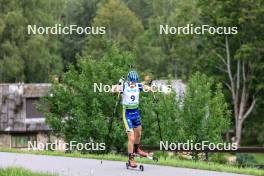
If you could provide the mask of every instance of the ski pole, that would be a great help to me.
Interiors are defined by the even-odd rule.
[[[118,95],[115,103],[114,110],[114,111],[111,118],[110,119],[108,129],[108,140],[110,140],[106,142],[108,142],[108,145],[111,140],[110,137],[111,139],[110,135],[112,131],[112,129],[114,118],[116,114],[117,108],[120,101],[120,95],[121,93],[119,89],[118,91]],[[119,85],[122,85],[124,80],[124,77],[122,77],[119,81]],[[110,145],[109,146],[110,148]]]
[[[114,111],[113,116],[117,115],[116,114],[117,107],[119,103],[120,92],[119,91],[116,102],[115,103]]]
[[[158,126],[159,130],[160,140],[163,141],[161,129],[159,115],[158,111],[155,109],[157,121],[158,122]],[[154,101],[157,105],[157,100],[155,95],[153,91],[153,95]]]
[[[156,116],[158,124],[159,132],[160,140],[163,141],[161,129],[160,122],[159,114],[157,110],[155,109]],[[153,96],[154,102],[157,106],[157,101],[158,101],[156,97],[154,92],[151,90]],[[149,86],[152,87],[153,80],[152,79],[149,83]]]
[[[159,131],[160,141],[163,141],[162,133],[160,124],[160,120],[158,110],[155,109],[156,116],[158,124]],[[153,95],[154,101],[156,104],[157,106],[157,101],[159,100],[157,100],[155,95],[153,91]],[[164,149],[163,152],[162,152],[164,156],[165,151],[164,153]],[[166,155],[165,158],[166,160]]]
[[[118,91],[118,95],[115,103],[114,110],[112,117],[110,121],[110,122],[109,126],[110,124],[109,133],[111,131],[112,127],[112,125],[113,119],[116,114],[117,108],[120,101],[120,94],[122,93],[119,89]],[[124,77],[123,76],[120,80],[119,78],[119,84],[117,85],[122,86],[124,81]]]

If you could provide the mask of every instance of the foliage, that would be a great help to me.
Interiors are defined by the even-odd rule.
[[[210,161],[224,164],[227,162],[226,157],[226,155],[222,153],[215,153],[211,155],[210,154],[209,159]]]
[[[202,71],[213,76],[220,81],[225,83],[227,92],[225,93],[233,106],[233,112],[236,135],[236,139],[239,144],[241,136],[241,131],[248,132],[242,129],[243,123],[249,114],[252,117],[255,110],[258,105],[262,104],[263,90],[263,65],[263,49],[264,39],[262,35],[258,35],[264,30],[262,23],[264,2],[259,0],[253,2],[245,0],[239,1],[199,1],[198,6],[202,11],[200,18],[205,23],[214,26],[234,26],[238,28],[238,34],[234,35],[206,35],[206,42],[199,58],[200,61],[197,65]],[[231,60],[227,62],[226,61],[229,55]],[[226,69],[228,65],[230,69]],[[251,104],[253,108],[250,110]],[[262,110],[258,109],[258,113]],[[260,127],[263,123],[259,123]],[[237,119],[242,119],[241,122]],[[227,41],[229,45],[227,47]]]
[[[185,140],[192,140],[196,143],[201,142],[207,140],[214,143],[223,141],[221,135],[228,130],[230,113],[228,110],[228,107],[223,95],[222,90],[221,84],[214,85],[212,78],[208,78],[205,74],[195,73],[190,79],[187,84],[185,96],[183,103],[181,121],[184,121],[183,129],[185,137],[184,136]]]
[[[0,0],[1,7],[0,16],[0,82],[47,82],[49,78],[49,74],[55,74],[60,72],[62,68],[61,62],[61,58],[59,53],[60,43],[56,37],[50,37],[47,35],[27,35],[27,25],[40,25],[48,26],[55,23],[59,12],[56,8],[63,2],[61,1],[52,2],[54,1],[22,1],[12,0],[10,1]]]
[[[108,146],[115,142],[115,146],[122,146],[119,140],[122,139],[122,133],[120,131],[122,128],[117,117],[113,116],[113,109],[115,102],[116,96],[108,92],[98,92],[99,90],[94,91],[94,83],[106,85],[115,85],[120,78],[120,76],[126,74],[129,68],[129,64],[133,57],[130,53],[120,51],[113,45],[109,45],[108,50],[103,57],[98,65],[94,59],[88,58],[79,58],[78,63],[78,67],[70,66],[68,71],[62,76],[62,80],[60,84],[54,84],[50,93],[52,96],[45,97],[44,101],[44,105],[50,107],[49,112],[46,113],[46,121],[53,129],[55,133],[64,136],[67,141],[74,140],[80,142],[103,142],[108,141]],[[108,140],[108,124],[111,118],[115,118],[114,127],[115,125],[114,131],[111,132],[111,139],[114,135],[114,140]]]
[[[199,36],[191,35],[182,35],[160,34],[160,25],[167,25],[172,27],[176,26],[186,26],[186,24],[190,24],[199,25],[200,23],[199,19],[200,9],[196,5],[196,1],[174,1],[168,0],[162,1],[154,0],[152,6],[153,10],[153,14],[148,20],[149,22],[146,29],[142,35],[138,37],[137,41],[136,50],[138,54],[138,58],[137,63],[139,68],[143,71],[147,70],[152,73],[158,78],[168,77],[179,78],[185,80],[194,72],[193,68],[195,63],[197,59],[197,55],[194,53],[198,53],[200,48],[199,47],[203,40]],[[145,63],[147,64],[140,64]]]
[[[61,22],[67,26],[67,25],[76,24],[83,27],[92,26],[92,23],[97,11],[97,7],[101,0],[76,0],[74,1],[68,1],[64,8],[63,12],[63,17]],[[62,56],[65,67],[66,67],[70,64],[76,64],[77,60],[76,57],[83,49],[85,45],[85,42],[90,39],[84,35],[73,34],[71,35],[65,35],[61,37],[62,46],[61,51]]]
[[[121,121],[120,120],[121,112],[120,108],[117,116],[112,114],[115,103],[115,96],[104,92],[94,92],[93,83],[101,83],[111,85],[115,84],[121,75],[125,75],[129,69],[128,64],[133,61],[133,54],[120,51],[113,45],[108,45],[108,51],[100,61],[100,64],[95,64],[95,60],[88,58],[80,58],[78,64],[77,68],[71,66],[68,71],[63,75],[61,84],[55,84],[52,88],[51,92],[52,96],[47,96],[43,103],[49,107],[49,112],[46,112],[46,121],[53,129],[55,134],[64,136],[67,141],[74,140],[80,142],[90,142],[91,140],[97,142],[106,142],[107,147],[113,147],[119,151],[125,149],[126,141],[126,135]],[[196,142],[201,142],[204,140],[211,142],[218,142],[222,141],[221,136],[228,127],[228,115],[227,106],[224,100],[220,85],[213,86],[213,80],[197,72],[190,80],[187,85],[187,90],[183,99],[178,99],[173,92],[169,94],[159,93],[152,95],[152,93],[142,93],[140,107],[142,120],[144,144],[158,145],[160,140],[160,135],[158,125],[160,124],[162,137],[164,141],[175,142],[185,142],[190,139]],[[114,118],[113,128],[108,134],[109,126],[110,118]],[[158,101],[153,100],[155,95]]]
[[[105,3],[104,3],[99,7],[97,15],[94,20],[94,21],[93,25],[98,26],[102,26],[106,27],[106,35],[108,39],[113,40],[117,42],[121,48],[130,49],[134,48],[134,41],[137,36],[142,32],[143,32],[143,27],[141,22],[135,15],[122,1],[118,0],[109,0]]]
[[[247,166],[249,166],[256,163],[256,159],[255,159],[254,155],[245,153],[240,153],[236,154],[237,159],[237,163],[240,165]]]
[[[184,98],[178,100],[175,93],[168,94],[160,93],[155,95],[158,101],[154,101],[154,99],[150,93],[146,93],[142,95],[140,108],[142,117],[143,127],[143,133],[144,143],[151,144],[159,144],[160,139],[157,118],[159,118],[161,129],[162,137],[164,141],[175,142],[187,142],[187,140],[193,140],[194,143],[198,142],[207,141],[214,143],[222,141],[222,135],[229,129],[229,122],[230,112],[228,111],[228,107],[223,94],[221,84],[217,84],[210,78],[203,74],[195,73],[187,83],[187,86]]]

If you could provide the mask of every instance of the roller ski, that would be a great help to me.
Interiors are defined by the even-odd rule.
[[[130,154],[132,155],[130,156],[128,162],[126,164],[126,168],[128,169],[132,168],[133,169],[139,169],[140,171],[144,171],[144,166],[140,164],[141,165],[137,165],[134,159],[134,154]]]
[[[143,151],[139,148],[137,148],[135,152],[135,156],[137,157],[141,157],[146,158],[152,160],[156,162],[158,162],[158,157],[153,156],[153,153],[148,153]]]

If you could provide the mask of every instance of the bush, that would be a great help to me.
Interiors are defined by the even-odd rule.
[[[43,98],[40,107],[45,113],[46,119],[46,123],[52,128],[54,133],[65,138],[66,142],[72,141],[76,141],[79,143],[84,143],[93,142],[98,143],[105,142],[108,149],[114,146],[118,150],[124,149],[126,141],[126,134],[122,124],[118,115],[113,114],[115,103],[117,98],[117,94],[106,92],[94,92],[94,83],[106,85],[111,85],[118,84],[118,81],[122,75],[126,75],[129,69],[129,66],[133,60],[133,57],[131,53],[120,51],[115,45],[106,43],[107,47],[103,57],[96,60],[93,58],[87,57],[79,58],[78,63],[78,67],[70,66],[67,72],[62,75],[61,83],[54,83],[49,93],[53,96],[47,96]],[[109,125],[112,118],[113,120],[113,126],[111,132]],[[49,111],[44,107],[49,106]]]
[[[227,162],[226,159],[226,155],[225,155],[221,153],[215,153],[209,156],[209,161],[215,162],[219,163],[224,164]]]
[[[238,165],[243,166],[249,166],[253,164],[256,164],[256,160],[254,155],[252,154],[242,153],[238,153],[237,155],[236,153],[237,161]]]
[[[154,152],[154,156],[155,156],[159,158],[163,157],[164,158],[168,158],[169,156],[168,152],[159,151],[155,151],[157,152]]]

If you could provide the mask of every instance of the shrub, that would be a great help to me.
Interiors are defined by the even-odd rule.
[[[254,156],[255,155],[244,153],[238,153],[236,154],[237,160],[238,165],[243,166],[249,166],[253,164],[256,164],[256,160]]]

